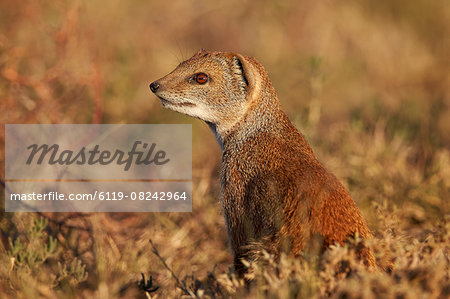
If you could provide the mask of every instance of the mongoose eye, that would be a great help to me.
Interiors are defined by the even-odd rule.
[[[195,79],[197,83],[201,84],[205,84],[208,80],[208,76],[204,73],[199,73],[195,75]]]

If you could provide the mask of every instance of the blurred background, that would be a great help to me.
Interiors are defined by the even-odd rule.
[[[0,6],[0,115],[2,127],[7,123],[193,123],[193,147],[194,205],[192,214],[158,214],[96,215],[88,219],[58,214],[44,216],[50,220],[47,234],[56,237],[67,256],[81,258],[90,276],[85,282],[87,289],[108,293],[108,288],[101,289],[102,282],[133,277],[135,273],[111,276],[127,269],[137,272],[161,266],[150,254],[143,257],[128,242],[145,252],[150,237],[161,247],[161,255],[178,254],[173,266],[176,273],[206,275],[215,265],[225,270],[231,261],[225,237],[226,231],[218,200],[219,191],[218,172],[221,160],[219,147],[206,125],[200,121],[165,109],[149,90],[148,84],[169,72],[200,49],[240,52],[257,58],[266,68],[285,111],[307,138],[321,161],[343,181],[362,210],[375,234],[383,228],[375,213],[374,204],[400,209],[398,224],[411,234],[430,229],[449,215],[450,181],[450,6],[446,0],[315,1],[311,0],[295,1],[144,1],[140,0],[78,1],[47,0],[39,1],[1,1]],[[10,248],[7,237],[18,238],[34,216],[2,213],[1,227],[4,253]],[[0,129],[2,178],[4,183],[4,128]],[[115,266],[100,263],[99,255],[118,262]],[[160,282],[171,281],[171,275],[164,272],[158,276]],[[81,235],[80,230],[87,233],[80,239],[71,240],[68,233]],[[190,263],[187,270],[178,260]],[[122,252],[129,252],[128,258],[123,258]]]

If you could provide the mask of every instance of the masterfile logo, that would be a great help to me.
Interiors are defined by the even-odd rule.
[[[5,168],[6,184],[5,188],[6,196],[5,207],[6,211],[54,211],[58,212],[77,211],[89,212],[96,211],[110,212],[155,211],[191,211],[192,194],[192,137],[190,125],[6,125],[6,155]]]
[[[66,150],[60,151],[60,148],[58,144],[54,144],[50,146],[46,144],[39,145],[34,143],[26,148],[30,150],[30,154],[26,162],[28,165],[32,163],[36,156],[37,156],[35,163],[40,165],[45,161],[50,165],[58,164],[63,165],[70,165],[75,163],[78,165],[88,164],[93,165],[97,164],[102,165],[107,165],[115,162],[119,165],[124,165],[124,170],[128,171],[132,163],[148,165],[152,163],[156,165],[163,165],[170,161],[170,159],[166,159],[166,152],[162,150],[158,150],[154,156],[153,153],[157,143],[150,144],[140,141],[135,141],[132,148],[129,152],[125,152],[118,149],[112,152],[108,150],[99,151],[100,145],[95,145],[92,150],[86,150],[86,147],[82,147],[77,153],[71,150]],[[137,147],[142,145],[143,151],[139,151]],[[133,156],[137,158],[134,160]]]

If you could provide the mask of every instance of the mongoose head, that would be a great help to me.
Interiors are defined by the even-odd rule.
[[[151,91],[157,95],[164,107],[201,119],[216,126],[218,130],[223,132],[229,129],[246,114],[259,93],[264,82],[269,82],[263,67],[253,58],[236,53],[226,52],[209,52],[202,50],[189,59],[183,62],[170,73],[162,78],[150,84]]]

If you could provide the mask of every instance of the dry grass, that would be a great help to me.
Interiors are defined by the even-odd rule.
[[[450,67],[449,55],[450,7],[445,0],[429,1],[339,1],[227,1],[195,3],[190,1],[47,1],[0,2],[0,106],[2,123],[193,123],[193,148],[194,204],[192,213],[78,214],[48,213],[39,215],[28,213],[1,213],[0,274],[0,298],[52,298],[89,297],[112,298],[147,297],[137,286],[142,272],[161,288],[147,296],[159,298],[188,296],[298,298],[329,296],[343,298],[445,298],[450,296]],[[223,219],[218,200],[218,172],[220,153],[212,135],[201,122],[163,109],[148,90],[148,83],[166,73],[200,48],[236,50],[256,57],[266,66],[285,110],[310,141],[319,157],[347,186],[362,210],[377,238],[370,246],[381,256],[388,250],[393,258],[394,269],[391,274],[368,271],[354,260],[352,244],[331,249],[320,261],[314,254],[295,261],[284,256],[278,263],[265,256],[255,270],[256,279],[248,289],[233,275]],[[2,141],[1,175],[4,179],[4,145]]]

